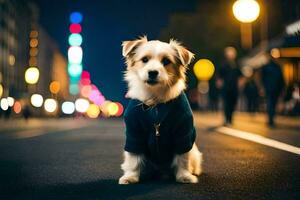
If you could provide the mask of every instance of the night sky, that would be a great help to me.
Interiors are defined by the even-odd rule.
[[[61,51],[66,57],[68,46],[67,40],[69,33],[69,14],[73,11],[78,11],[82,13],[84,17],[82,25],[83,29],[82,35],[84,40],[82,45],[84,53],[83,64],[85,70],[91,71],[91,78],[106,98],[115,101],[124,101],[124,95],[126,92],[126,86],[121,75],[125,68],[123,59],[121,53],[121,41],[133,39],[141,35],[147,35],[149,39],[158,39],[161,29],[168,25],[169,16],[173,13],[188,12],[195,12],[197,4],[197,0],[167,0],[161,1],[147,0],[143,1],[139,0],[79,0],[75,1],[69,0],[37,0],[40,10],[40,23],[43,27],[57,42]]]

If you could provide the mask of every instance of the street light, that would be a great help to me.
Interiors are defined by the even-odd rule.
[[[254,0],[237,0],[233,5],[232,9],[234,15],[237,20],[241,22],[241,41],[243,48],[248,49],[252,48],[252,30],[251,23],[255,21],[258,17],[260,12],[260,7],[258,3]]]
[[[31,67],[27,69],[25,73],[25,81],[29,84],[36,84],[38,82],[39,78],[39,72],[38,68],[35,67]]]

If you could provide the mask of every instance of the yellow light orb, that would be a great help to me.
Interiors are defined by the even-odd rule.
[[[57,107],[57,101],[54,99],[49,99],[51,98],[47,99],[46,99],[44,103],[44,107],[47,112],[52,113],[55,111],[56,111]]]
[[[273,48],[270,53],[273,58],[279,58],[280,56],[280,50],[277,48]]]
[[[58,81],[55,81],[51,82],[51,83],[49,87],[51,93],[56,94],[60,91],[60,83]]]
[[[27,69],[25,73],[25,81],[29,84],[36,84],[38,82],[39,76],[39,72],[38,68],[34,67],[31,67]]]
[[[86,113],[88,117],[92,118],[96,118],[98,117],[100,113],[100,109],[99,106],[98,106],[94,104],[90,104],[90,105]]]
[[[2,84],[0,84],[0,98],[1,98],[3,94],[3,89],[4,91]]]
[[[199,80],[208,81],[213,76],[215,69],[214,65],[213,64],[210,60],[206,59],[199,59],[195,64],[193,69],[196,76]]]
[[[108,114],[111,116],[113,116],[117,114],[119,110],[119,108],[118,104],[117,104],[113,102],[112,102],[108,104],[107,108],[108,110]]]
[[[260,7],[258,3],[254,0],[237,0],[233,5],[232,9],[234,14],[235,18],[241,22],[246,23],[250,23],[254,21],[258,18],[260,11]]]

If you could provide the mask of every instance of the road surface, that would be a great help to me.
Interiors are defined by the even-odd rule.
[[[122,173],[120,167],[122,160],[122,151],[124,140],[124,123],[117,119],[94,120],[74,119],[50,119],[44,120],[33,119],[27,122],[20,120],[13,120],[8,122],[0,121],[0,199],[121,199],[249,199],[300,199],[300,155],[276,148],[222,133],[220,129],[222,122],[221,114],[201,113],[195,113],[195,120],[198,134],[197,143],[204,156],[204,173],[200,176],[198,184],[178,184],[171,180],[153,180],[133,185],[123,186],[117,184],[118,180]],[[266,126],[263,115],[251,116],[241,113],[236,116],[234,124],[229,130],[237,130],[261,136],[265,138],[291,145],[295,147],[300,147],[300,127],[299,118],[278,117],[278,125],[276,129],[270,129]]]

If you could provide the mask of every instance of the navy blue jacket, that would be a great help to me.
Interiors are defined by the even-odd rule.
[[[153,162],[157,164],[168,164],[172,162],[175,154],[180,154],[188,152],[192,147],[195,140],[196,134],[193,122],[193,115],[188,101],[186,95],[183,93],[176,98],[166,103],[159,104],[154,107],[148,107],[140,101],[134,99],[130,101],[125,111],[124,118],[126,126],[126,138],[125,151],[137,154],[142,154],[144,155]],[[159,130],[156,130],[155,125],[160,124]]]

